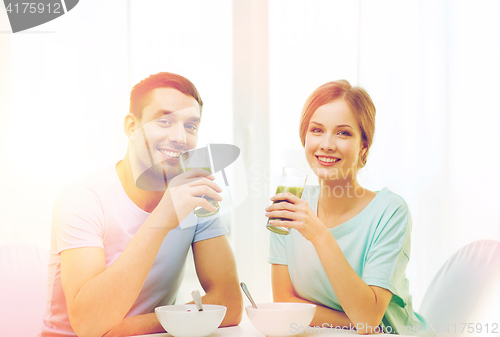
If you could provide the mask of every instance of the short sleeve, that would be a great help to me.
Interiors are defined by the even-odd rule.
[[[198,220],[198,224],[196,226],[195,235],[194,233],[193,243],[196,242],[227,234],[229,232],[224,223],[221,216],[211,216],[213,217],[206,218],[202,220]],[[193,214],[189,216],[194,216]]]
[[[285,242],[286,236],[270,232],[270,246],[269,250],[268,263],[275,264],[288,265],[286,251],[286,244]]]
[[[53,208],[52,221],[53,231],[56,241],[58,254],[67,249],[87,247],[99,247],[103,248],[104,226],[102,206],[98,197],[90,188],[79,185],[72,185],[63,189],[57,198]]]
[[[402,307],[406,306],[407,300],[406,296],[408,284],[405,274],[406,269],[409,259],[411,228],[411,217],[407,206],[402,199],[387,208],[379,224],[369,248],[363,270],[363,281],[369,285],[385,288],[393,293],[393,300],[398,306]]]

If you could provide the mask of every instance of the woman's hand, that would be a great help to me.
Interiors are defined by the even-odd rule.
[[[299,231],[303,237],[312,242],[325,235],[330,234],[327,228],[324,224],[313,211],[305,200],[299,198],[290,192],[276,194],[276,195],[270,198],[274,203],[270,206],[266,208],[266,216],[270,218],[284,218],[288,220],[270,220],[270,224],[274,226],[293,228]],[[277,202],[279,201],[287,201],[285,202]]]

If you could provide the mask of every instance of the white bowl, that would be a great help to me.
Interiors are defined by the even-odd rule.
[[[184,305],[173,305],[163,306],[155,308],[155,312],[158,319],[165,330],[172,335],[176,337],[201,337],[210,335],[216,330],[224,319],[227,308],[224,306],[203,304],[203,311],[198,311],[198,310],[195,304],[188,304]]]
[[[250,305],[246,307],[247,314],[251,322],[256,329],[267,336],[288,336],[296,334],[299,330],[303,331],[311,322],[314,316],[316,309],[316,305],[305,303],[261,303],[257,305],[258,309],[254,308]]]

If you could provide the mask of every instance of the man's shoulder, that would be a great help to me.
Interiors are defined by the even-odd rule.
[[[115,182],[118,178],[115,167],[113,166],[109,166],[102,169],[87,175],[81,178],[74,183],[85,185],[109,185]]]
[[[80,186],[83,187],[94,188],[98,188],[101,186],[108,186],[114,184],[118,178],[114,166],[110,166],[100,170],[84,176],[72,182],[65,186],[65,188],[75,188]]]
[[[72,199],[76,201],[85,196],[91,196],[95,198],[107,193],[111,188],[116,188],[118,178],[114,169],[114,166],[110,166],[83,177],[75,181],[64,186],[59,195],[59,199]]]

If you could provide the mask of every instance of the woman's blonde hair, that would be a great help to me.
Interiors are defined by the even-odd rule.
[[[300,120],[300,138],[303,146],[305,146],[305,139],[310,120],[315,111],[321,106],[339,99],[343,99],[347,104],[355,116],[362,133],[362,142],[367,151],[362,155],[358,165],[358,169],[364,167],[367,161],[369,150],[372,144],[375,130],[375,118],[376,110],[372,100],[366,91],[362,88],[357,86],[352,86],[347,80],[338,80],[323,84],[315,90],[308,98],[304,105]]]

